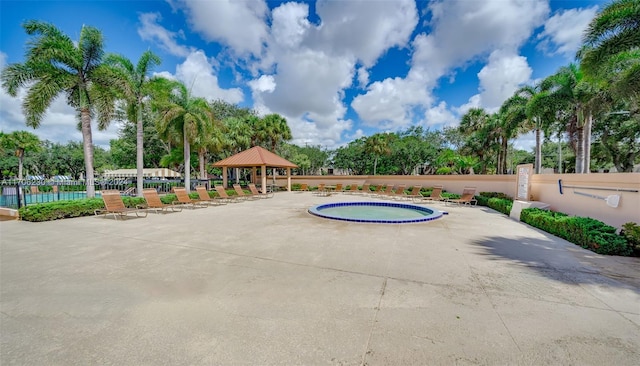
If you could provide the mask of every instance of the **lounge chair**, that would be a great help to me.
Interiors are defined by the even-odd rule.
[[[445,200],[445,204],[451,203],[455,203],[459,205],[462,204],[476,205],[477,201],[474,196],[475,194],[476,188],[474,187],[465,187],[462,194],[460,198],[456,199],[447,199]]]
[[[195,200],[190,198],[186,190],[186,188],[182,187],[173,187],[173,191],[175,194],[177,199],[172,204],[176,205],[177,204],[183,205],[183,207],[193,208],[192,209],[200,207],[208,207],[207,203],[200,200]]]
[[[360,191],[361,194],[371,194],[370,185],[369,183],[365,183]]]
[[[212,205],[221,205],[226,203],[220,198],[212,198],[209,194],[205,186],[196,186],[196,190],[199,196],[199,200],[200,202]]]
[[[389,196],[392,194],[394,186],[389,184],[390,185],[386,185],[386,189],[384,190],[381,189],[382,185],[379,186],[380,190],[376,189],[375,193],[376,193],[381,196]]]
[[[143,189],[143,195],[147,203],[146,207],[148,211],[149,210],[153,210],[157,213],[161,212],[162,213],[166,213],[170,211],[174,212],[183,210],[182,208],[177,206],[163,203],[160,198],[156,189],[152,188]]]
[[[330,194],[330,192],[326,189],[325,184],[326,183],[320,183],[317,187],[315,194],[319,196],[329,196]]]
[[[342,183],[338,183],[337,185],[336,183],[334,190],[332,190],[336,193],[340,193],[343,192],[343,185]]]
[[[242,201],[236,196],[229,196],[227,192],[224,187],[220,186],[215,186],[214,188],[216,191],[218,195],[223,202],[236,203]]]
[[[434,186],[429,196],[424,196],[420,195],[415,197],[413,200],[416,203],[422,203],[434,201],[443,201],[446,199],[445,198],[441,196],[443,187],[441,186]]]
[[[233,187],[238,197],[247,200],[247,199],[252,200],[258,199],[261,198],[253,195],[246,194],[242,188],[239,184],[234,184]]]
[[[358,193],[358,185],[355,183],[354,183],[350,185],[348,190],[346,190],[342,193],[349,194],[353,194]]]
[[[399,199],[406,194],[404,193],[406,185],[404,185],[399,185],[395,187],[389,195],[388,193],[388,197],[394,199]]]
[[[259,192],[255,184],[251,183],[247,185],[248,186],[250,190],[252,195],[261,198],[270,198],[274,196],[274,192],[273,191],[264,193]]]
[[[300,192],[305,191],[309,191],[308,184],[306,183],[302,183],[304,184],[301,184],[299,189],[297,190]]]
[[[128,208],[125,206],[119,191],[115,190],[106,190],[101,192],[102,198],[106,208],[93,211],[95,215],[104,215],[105,219],[108,214],[113,215],[114,219],[125,219],[130,214],[134,214],[138,217],[145,217],[149,214],[143,207],[139,206],[135,208]]]
[[[415,185],[414,187],[413,185],[411,192],[410,192],[407,194],[401,195],[403,196],[397,198],[402,199],[412,200],[416,198],[422,197],[422,194],[421,196],[420,191],[422,187],[421,185]]]

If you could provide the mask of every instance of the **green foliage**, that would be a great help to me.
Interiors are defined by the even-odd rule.
[[[480,192],[478,196],[477,194],[475,197],[477,201],[479,206],[485,206],[489,207],[489,199],[493,198],[497,198],[506,200],[513,201],[511,197],[501,192]]]
[[[95,210],[104,208],[104,204],[103,199],[95,198],[83,199],[51,202],[31,205],[26,206],[19,209],[20,218],[25,221],[38,222],[93,215]]]
[[[632,222],[628,222],[623,225],[621,230],[620,235],[626,238],[627,242],[631,248],[634,256],[640,256],[640,225]]]
[[[512,207],[513,205],[513,200],[504,198],[499,198],[495,197],[497,198],[490,198],[488,199],[487,206],[506,215],[509,215]]]
[[[630,255],[632,250],[625,237],[616,234],[616,229],[598,220],[589,218],[570,216],[563,213],[548,211],[535,208],[527,208],[522,210],[520,220],[530,225],[543,230],[580,246],[600,254],[613,255]]]

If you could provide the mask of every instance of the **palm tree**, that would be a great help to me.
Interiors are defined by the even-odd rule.
[[[184,153],[185,187],[189,193],[190,188],[190,171],[191,167],[190,156],[190,146],[199,135],[206,135],[213,119],[213,116],[207,102],[204,98],[193,97],[184,84],[177,82],[173,82],[173,88],[167,99],[160,101],[157,107],[159,111],[159,119],[157,125],[160,134],[182,145]]]
[[[110,55],[105,58],[105,62],[113,66],[120,74],[121,79],[125,80],[123,94],[126,105],[126,113],[128,121],[136,124],[136,157],[137,179],[137,195],[141,198],[143,187],[143,170],[144,164],[143,155],[144,143],[143,112],[145,101],[151,94],[151,87],[152,80],[148,75],[154,66],[158,65],[162,62],[159,57],[149,50],[147,50],[141,56],[135,67],[130,60],[120,55]]]
[[[579,52],[578,56],[581,60],[581,67],[589,77],[609,83],[615,93],[622,97],[632,97],[637,99],[640,94],[640,3],[636,0],[614,0],[599,12],[589,25],[583,39],[585,47]]]
[[[206,133],[197,135],[194,140],[194,146],[197,151],[198,155],[199,168],[200,174],[199,173],[200,179],[207,179],[206,164],[206,155],[208,151],[216,154],[222,151],[225,145],[225,138],[222,132],[223,127],[222,122],[214,118],[211,122],[213,124],[206,129]]]
[[[224,120],[224,123],[227,133],[225,137],[225,145],[231,152],[236,153],[251,147],[251,135],[252,131],[248,128],[244,117],[229,117]]]
[[[14,150],[15,154],[18,159],[18,179],[23,179],[23,163],[26,150],[36,152],[40,150],[41,142],[35,134],[25,131],[15,131],[9,134],[3,134],[0,138],[0,145],[5,148]]]
[[[382,134],[378,133],[373,135],[366,139],[365,144],[365,151],[369,154],[374,154],[374,166],[373,175],[376,175],[376,173],[378,158],[383,155],[391,155],[391,150],[388,139],[389,135],[387,134]]]
[[[486,174],[488,165],[487,156],[495,146],[496,138],[492,120],[493,117],[482,108],[471,108],[462,118],[459,126],[459,130],[466,138],[462,150],[466,150],[472,155],[477,156],[481,164],[480,171],[481,174]]]
[[[540,87],[543,94],[536,101],[538,107],[553,108],[558,119],[563,122],[569,136],[570,145],[576,155],[576,173],[589,173],[591,129],[592,120],[598,94],[594,85],[585,80],[584,75],[577,65],[571,64],[559,69],[557,73],[548,77],[541,82]]]
[[[120,87],[122,83],[112,69],[103,63],[104,47],[103,35],[98,29],[88,26],[82,26],[79,39],[76,43],[55,26],[45,22],[32,20],[24,23],[23,27],[28,35],[33,37],[27,44],[26,62],[9,64],[1,73],[2,86],[10,95],[15,97],[21,87],[26,87],[28,91],[22,105],[27,125],[34,128],[38,128],[46,111],[56,97],[62,93],[66,95],[68,104],[75,109],[79,116],[83,142],[87,197],[95,197],[92,132],[91,123],[92,115],[96,114],[99,129],[106,129],[114,114],[116,94],[113,89]]]
[[[266,137],[270,145],[271,151],[275,153],[277,148],[278,144],[284,141],[288,141],[292,139],[291,131],[287,123],[286,119],[278,114],[270,114],[263,117],[263,125],[266,130]]]

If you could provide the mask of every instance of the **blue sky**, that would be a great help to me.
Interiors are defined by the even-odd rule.
[[[106,37],[106,51],[125,55],[135,63],[144,50],[151,49],[162,58],[162,64],[153,71],[158,74],[183,81],[196,95],[211,99],[219,99],[255,109],[261,113],[279,113],[287,118],[297,145],[311,144],[334,148],[358,137],[420,125],[435,130],[459,124],[460,116],[473,106],[494,110],[520,86],[533,83],[573,61],[583,30],[605,1],[491,0],[452,0],[416,1],[412,0],[270,1],[255,0],[83,1],[1,1],[0,5],[0,66],[23,61],[27,37],[21,25],[25,20],[34,19],[51,22],[75,40],[83,24],[98,27]],[[60,98],[52,104],[39,129],[33,130],[40,138],[58,142],[82,139],[76,127],[74,112]],[[0,95],[0,129],[5,132],[27,129],[19,106],[24,93],[13,99],[2,91]],[[94,142],[104,147],[117,135],[119,124],[114,122],[107,131],[94,131]],[[526,135],[516,140],[516,147],[530,149],[533,136]]]

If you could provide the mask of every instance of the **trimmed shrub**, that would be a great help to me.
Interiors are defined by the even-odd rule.
[[[513,201],[511,197],[501,192],[480,192],[478,196],[477,194],[475,197],[479,206],[485,206],[489,207],[489,199],[494,198],[504,199],[508,200]]]
[[[506,215],[509,215],[514,202],[510,199],[502,198],[489,198],[487,204],[487,206]]]
[[[615,228],[595,219],[582,217],[569,216],[563,213],[543,210],[536,208],[527,208],[522,210],[520,220],[530,225],[550,233],[585,248],[600,254],[615,255],[630,255],[632,250],[625,237],[615,234],[616,230]]]
[[[620,235],[626,238],[628,244],[631,248],[634,256],[640,256],[640,225],[632,222],[628,222],[623,225],[621,230]]]
[[[32,204],[25,207],[20,207],[19,212],[20,218],[25,221],[36,222],[40,222],[61,219],[94,215],[95,210],[104,209],[104,201],[100,198],[92,198],[88,199],[84,199],[57,201],[37,204]],[[134,208],[136,205],[145,204],[145,199],[137,197],[123,197],[123,201],[126,207]]]

